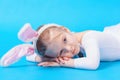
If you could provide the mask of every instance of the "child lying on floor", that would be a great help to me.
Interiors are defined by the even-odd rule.
[[[85,31],[77,33],[73,33],[71,32],[66,28],[62,26],[55,24],[45,24],[47,25],[43,25],[36,33],[33,29],[30,33],[32,35],[27,36],[22,34],[22,32],[19,33],[19,38],[24,41],[28,42],[33,41],[33,45],[27,44],[20,45],[14,48],[5,55],[1,60],[2,66],[7,65],[7,66],[14,62],[18,59],[25,55],[27,56],[26,59],[30,61],[39,62],[41,62],[37,65],[42,66],[59,66],[76,68],[85,69],[96,69],[99,67],[100,61],[112,61],[119,60],[120,58],[120,36],[119,38],[120,32],[120,24],[115,25],[110,27],[106,27],[102,32],[98,31],[88,30],[90,31]],[[81,56],[81,52],[83,54],[85,54],[85,56],[76,58],[71,58],[78,54],[79,55]],[[17,54],[18,51],[20,56],[18,56],[17,58],[13,55],[17,55]],[[24,30],[21,31],[23,31],[27,34],[28,32]],[[50,59],[52,59],[51,61],[47,61]],[[25,26],[29,26],[31,25],[27,25]],[[23,36],[25,37],[21,37],[21,35]],[[46,60],[42,60],[45,59],[46,57]],[[28,31],[30,31],[29,29]],[[24,50],[23,48],[24,46]],[[16,50],[17,48],[17,52]],[[35,34],[32,34],[33,33]]]

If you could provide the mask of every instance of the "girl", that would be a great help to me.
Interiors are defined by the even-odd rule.
[[[120,37],[119,39],[120,31],[120,24],[115,25],[110,27],[106,27],[102,32],[98,31],[95,31],[91,30],[78,33],[73,33],[71,32],[66,28],[59,25],[53,24],[46,24],[48,25],[44,25],[41,29],[38,30],[39,36],[36,40],[33,41],[34,47],[37,54],[32,54],[28,56],[27,57],[26,59],[30,61],[41,62],[37,65],[42,66],[60,66],[76,68],[85,69],[96,69],[99,67],[100,61],[112,61],[119,60],[120,58]],[[78,54],[80,55],[82,55],[78,53],[86,54],[81,58],[71,58]],[[40,57],[40,55],[46,57],[47,59],[47,61],[45,61],[44,62],[42,57]],[[48,61],[50,59],[52,59],[52,61]],[[4,62],[5,60],[1,61]],[[56,61],[53,61],[54,60]]]

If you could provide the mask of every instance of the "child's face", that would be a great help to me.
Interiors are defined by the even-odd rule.
[[[52,35],[50,35],[51,39],[47,42],[47,49],[45,53],[46,56],[55,57],[61,56],[62,57],[72,57],[77,54],[80,50],[80,48],[79,44],[77,40],[73,34],[74,33],[72,33],[68,31],[62,29],[64,28],[60,29],[54,30],[55,29],[51,30],[50,34]]]

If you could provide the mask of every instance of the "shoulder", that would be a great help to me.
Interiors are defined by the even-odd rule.
[[[101,33],[102,32],[98,31],[88,30],[90,31],[85,31],[82,38],[81,43],[84,44],[91,41],[94,42],[92,41],[97,41],[98,38]]]
[[[101,32],[100,31],[90,30],[89,31],[85,31],[84,30],[82,39],[87,38],[87,39],[92,38],[99,35]]]
[[[87,37],[85,36],[90,37],[101,34],[101,32],[100,31],[92,30],[87,30],[82,32],[83,37],[81,38]]]

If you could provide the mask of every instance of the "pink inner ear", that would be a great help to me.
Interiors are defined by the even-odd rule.
[[[18,34],[18,38],[23,41],[26,42],[31,42],[36,39],[37,39],[38,35],[37,31],[33,30],[30,24],[28,23],[26,24],[25,24]]]

